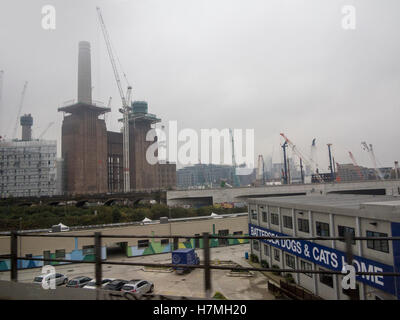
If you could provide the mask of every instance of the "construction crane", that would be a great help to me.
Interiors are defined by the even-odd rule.
[[[367,151],[368,154],[371,160],[374,167],[374,171],[376,172],[377,177],[378,177],[382,180],[384,180],[384,176],[378,167],[375,155],[373,151],[373,147],[372,144],[369,144],[369,145],[365,142],[361,142],[361,144],[364,150]]]
[[[42,132],[39,136],[38,139],[39,140],[41,139],[48,130],[54,123],[55,122],[50,122],[47,126]]]
[[[18,110],[16,121],[12,134],[12,139],[18,138],[16,137],[17,131],[17,130],[19,119],[23,105],[24,100],[28,83],[27,81],[26,81],[23,88],[21,95],[21,97],[19,105]]]
[[[313,166],[311,166],[314,162],[303,155],[290,140],[286,137],[284,133],[279,134],[283,137],[286,142],[291,148],[293,153],[294,153],[304,162],[311,167]],[[320,182],[320,183],[324,183],[324,181],[318,172],[316,171],[315,175]]]
[[[362,181],[364,178],[364,177],[357,162],[356,161],[351,151],[348,152],[351,159],[357,171],[357,172],[359,175]]]
[[[230,137],[231,135],[232,153],[232,157],[233,173],[233,177],[232,175],[234,185],[235,187],[239,187],[240,186],[240,182],[238,177],[236,173],[237,164],[236,164],[234,146],[234,138],[232,129],[229,129]]]
[[[128,84],[127,95],[125,96],[123,91],[121,82],[119,74],[113,52],[110,39],[101,11],[100,7],[96,7],[97,11],[99,20],[103,34],[106,44],[111,64],[113,69],[114,75],[122,102],[122,107],[119,111],[123,114],[123,160],[124,188],[124,192],[130,192],[130,179],[129,156],[129,123],[130,99],[132,87]]]

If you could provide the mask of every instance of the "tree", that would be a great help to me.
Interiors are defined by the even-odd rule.
[[[117,223],[120,222],[122,216],[120,212],[116,207],[112,212],[112,221],[113,223]]]

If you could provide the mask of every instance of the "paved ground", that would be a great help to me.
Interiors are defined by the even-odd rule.
[[[197,269],[186,275],[178,275],[174,273],[156,272],[149,272],[143,271],[143,267],[129,266],[115,266],[103,265],[103,277],[124,279],[128,280],[133,279],[144,279],[152,281],[155,285],[155,294],[194,297],[204,297],[204,277],[202,269]],[[212,270],[212,293],[219,291],[229,299],[252,300],[260,299],[265,300],[270,300],[275,298],[267,291],[267,278],[259,272],[255,272],[253,277],[231,277],[227,275],[228,271],[224,270]],[[231,260],[243,266],[250,266],[244,258],[244,252],[249,250],[249,244],[215,248],[211,249],[211,260]],[[56,271],[65,274],[70,278],[83,275],[94,278],[94,265],[88,264],[75,264],[71,265],[56,266]],[[162,254],[140,257],[128,258],[120,254],[116,254],[108,257],[108,261],[146,262],[167,263],[171,262],[171,254]],[[18,278],[20,282],[32,282],[34,276],[39,275],[42,270],[38,269],[19,270]],[[0,280],[9,280],[10,272],[2,272],[0,275]],[[202,261],[202,250],[197,249],[198,255]]]

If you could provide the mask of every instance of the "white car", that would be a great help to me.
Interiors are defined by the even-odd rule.
[[[93,280],[89,282],[84,286],[83,287],[83,288],[88,289],[96,289],[96,280]],[[105,278],[107,279],[102,279],[102,284],[101,286],[102,288],[110,282],[116,279]]]
[[[144,280],[132,280],[126,284],[122,287],[121,291],[126,292],[128,292],[140,295],[148,293],[152,293],[154,290],[154,285],[152,282]]]
[[[50,284],[51,279],[55,279],[56,285],[60,285],[65,284],[68,282],[68,277],[65,276],[65,275],[58,273],[45,273],[47,274],[42,274],[34,278],[33,283],[40,284],[42,284],[44,278],[44,281],[49,283]]]

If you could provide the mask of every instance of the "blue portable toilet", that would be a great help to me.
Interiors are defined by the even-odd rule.
[[[249,259],[249,255],[248,252],[245,252],[245,259],[248,260]]]

